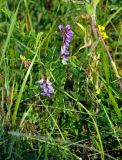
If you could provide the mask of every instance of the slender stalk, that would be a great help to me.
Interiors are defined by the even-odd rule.
[[[105,42],[102,37],[99,30],[96,26],[94,26],[97,34],[98,34],[99,37],[105,49],[111,63],[116,76],[116,77],[120,79],[121,78],[118,73],[116,66],[113,60],[108,48],[106,44],[105,43]]]

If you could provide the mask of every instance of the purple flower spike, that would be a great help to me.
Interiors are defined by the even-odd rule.
[[[52,83],[48,80],[50,79],[45,78],[43,78],[37,82],[39,83],[39,84],[42,90],[42,91],[41,95],[50,97],[54,92],[54,88],[52,87]]]
[[[63,25],[60,25],[58,26],[59,30],[63,30],[64,29]]]
[[[65,64],[67,63],[69,54],[68,48],[69,48],[72,37],[74,33],[73,32],[70,28],[70,25],[66,25],[65,29],[62,25],[59,25],[58,29],[59,27],[59,30],[63,30],[64,28],[63,37],[63,45],[61,47],[61,52],[60,52],[62,59],[62,63]]]

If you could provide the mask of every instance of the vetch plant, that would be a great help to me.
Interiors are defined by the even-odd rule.
[[[66,25],[66,27],[62,26],[64,25],[59,25],[58,27],[60,31],[63,31],[63,35],[62,33],[63,37],[63,45],[61,46],[61,50],[60,54],[62,59],[62,63],[65,64],[67,64],[68,59],[69,60],[68,56],[69,58],[69,53],[68,49],[70,45],[71,39],[74,33],[73,32],[70,28],[70,25]]]
[[[54,88],[52,87],[52,83],[50,82],[48,78],[45,77],[40,80],[38,82],[42,90],[42,91],[41,95],[50,97],[54,92]]]
[[[121,14],[122,8],[120,2],[93,0],[85,0],[81,2],[77,0],[68,1],[57,1],[51,0],[49,4],[44,1],[39,2],[35,1],[21,0],[11,1],[5,0],[0,2],[1,6],[0,16],[2,28],[0,30],[0,34],[1,38],[0,43],[1,54],[0,67],[0,137],[0,155],[1,159],[30,159],[49,159],[70,159],[74,160],[85,159],[99,159],[103,160],[108,159],[114,160],[121,159],[121,150],[122,146],[121,137],[122,129],[121,125],[122,111],[121,103],[122,99],[122,60],[121,33],[122,29]],[[56,25],[57,28],[60,39],[57,39]],[[23,21],[23,14],[26,19]]]

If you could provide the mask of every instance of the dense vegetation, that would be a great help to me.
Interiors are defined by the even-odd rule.
[[[112,0],[0,0],[0,92],[0,160],[71,160],[88,160],[100,160],[122,159],[122,67],[122,1]]]

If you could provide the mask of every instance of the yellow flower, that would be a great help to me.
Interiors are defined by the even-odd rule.
[[[101,31],[104,31],[105,29],[105,27],[100,25],[98,25],[98,29]]]
[[[20,59],[23,61],[27,60],[26,59],[26,57],[22,55],[20,55]]]
[[[108,39],[109,38],[106,33],[105,31],[105,27],[100,25],[98,25],[98,28],[103,39],[104,40]]]
[[[25,56],[21,55],[20,54],[20,59],[21,59],[26,69],[27,68],[30,66],[31,62],[28,60],[27,60]]]

